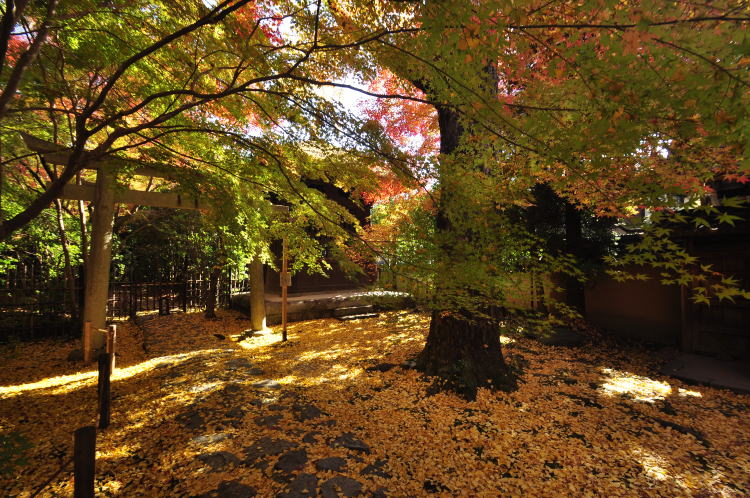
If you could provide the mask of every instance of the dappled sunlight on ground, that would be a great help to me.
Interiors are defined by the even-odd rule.
[[[527,338],[502,337],[505,358],[522,369],[519,389],[511,394],[481,390],[476,401],[468,402],[450,393],[431,391],[432,381],[404,365],[422,349],[430,321],[427,315],[399,312],[359,321],[318,320],[289,324],[289,341],[282,344],[278,326],[269,332],[250,334],[246,317],[227,311],[211,322],[196,314],[144,317],[140,327],[128,322],[120,325],[121,353],[113,379],[112,426],[98,435],[97,492],[104,496],[191,496],[215,490],[229,482],[251,487],[262,497],[289,490],[298,474],[314,476],[319,486],[339,475],[355,481],[366,495],[380,488],[390,496],[419,496],[431,493],[466,496],[529,495],[673,496],[694,494],[737,496],[750,494],[749,397],[707,387],[691,386],[655,374],[657,362],[645,352],[601,345],[572,348],[546,346]],[[54,361],[43,363],[42,345],[29,345],[32,356],[19,344],[3,360],[10,368],[0,372],[0,434],[20,434],[32,443],[27,464],[8,476],[0,476],[0,495],[26,495],[54,473],[71,452],[73,429],[96,422],[96,373],[62,359],[75,344],[49,343],[46,347]],[[72,493],[71,475],[66,471],[41,496],[66,496]],[[344,467],[337,471],[317,468],[317,460],[333,457],[343,458]],[[302,458],[292,471],[283,470],[291,457]]]
[[[45,390],[44,394],[58,395],[68,393],[77,389],[96,384],[98,371],[94,370],[73,374],[46,378],[36,382],[11,386],[0,386],[0,399],[15,396],[26,391]],[[219,350],[208,349],[181,354],[159,357],[127,367],[116,368],[111,377],[112,382],[123,380],[147,371],[166,362],[177,361],[200,355],[208,355]]]
[[[657,400],[662,400],[669,396],[672,391],[670,384],[666,382],[662,382],[651,379],[647,377],[639,376],[609,368],[602,368],[602,373],[606,375],[606,380],[601,387],[606,394],[613,395],[627,396],[638,401],[642,401],[652,403]]]
[[[682,397],[702,397],[702,394],[698,391],[680,388],[678,388],[678,395]]]
[[[11,386],[0,386],[0,399],[17,395],[26,391],[57,388],[50,393],[55,394],[61,394],[84,386],[92,379],[96,380],[97,372],[92,371],[75,374],[46,378],[36,382]]]

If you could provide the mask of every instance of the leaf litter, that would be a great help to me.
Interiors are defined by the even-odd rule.
[[[643,350],[600,341],[577,348],[547,346],[528,338],[503,338],[507,358],[523,367],[518,391],[507,393],[482,390],[472,403],[446,391],[433,394],[432,383],[407,363],[422,349],[430,318],[424,314],[398,312],[346,323],[331,319],[292,323],[288,342],[281,344],[279,332],[249,334],[247,319],[239,312],[223,311],[217,320],[206,320],[198,313],[138,317],[137,323],[119,322],[117,367],[113,377],[112,425],[97,435],[97,494],[104,496],[278,496],[352,496],[358,494],[381,496],[605,495],[610,496],[743,496],[750,493],[750,396],[704,386],[693,386],[656,374],[659,359]],[[0,434],[21,436],[30,443],[16,469],[0,477],[0,495],[28,496],[72,456],[72,433],[77,427],[96,424],[96,372],[66,359],[75,342],[45,341],[8,347],[1,351],[4,368],[0,372]],[[73,488],[72,468],[61,473],[39,496],[70,496]]]

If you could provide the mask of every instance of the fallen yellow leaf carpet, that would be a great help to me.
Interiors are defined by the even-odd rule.
[[[359,321],[316,320],[291,324],[288,343],[281,343],[279,334],[242,335],[249,323],[242,314],[227,311],[211,322],[198,313],[143,317],[118,324],[119,350],[112,386],[112,425],[97,435],[97,493],[102,496],[416,496],[742,496],[750,495],[750,396],[702,386],[692,386],[655,374],[658,360],[644,350],[601,343],[574,348],[546,346],[530,339],[504,338],[504,349],[511,361],[524,367],[518,390],[512,393],[481,392],[473,403],[449,393],[430,394],[431,382],[407,364],[423,348],[428,316],[398,311]],[[0,435],[29,447],[12,455],[14,470],[0,476],[0,496],[29,496],[71,457],[73,430],[96,422],[96,372],[66,360],[74,342],[45,341],[4,347],[0,352]],[[59,473],[39,496],[72,496],[72,468]]]

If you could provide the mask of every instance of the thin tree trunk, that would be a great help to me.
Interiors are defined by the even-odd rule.
[[[84,266],[87,264],[88,256],[88,243],[87,220],[87,215],[86,206],[83,200],[79,200],[78,204],[81,238],[81,255]],[[82,181],[80,171],[76,176],[76,185],[82,185]]]
[[[208,279],[208,291],[206,295],[205,310],[205,317],[211,319],[217,318],[215,313],[216,309],[218,289],[218,285],[221,271],[221,267],[215,265],[212,269]]]
[[[60,199],[55,199],[55,206],[57,217],[57,221],[64,261],[64,272],[66,287],[65,298],[68,310],[73,318],[78,317],[76,304],[75,285],[70,255],[69,245],[64,220],[62,202]]]

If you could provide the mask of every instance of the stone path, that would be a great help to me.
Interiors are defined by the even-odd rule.
[[[328,498],[363,496],[364,481],[373,476],[390,480],[386,459],[377,459],[358,473],[353,470],[354,461],[362,466],[362,456],[370,455],[371,447],[354,432],[334,430],[338,422],[326,415],[321,408],[306,401],[300,393],[292,391],[268,375],[228,342],[217,340],[217,348],[205,352],[173,354],[167,349],[168,340],[154,324],[159,322],[147,318],[139,323],[144,332],[145,348],[151,355],[164,354],[157,367],[165,397],[177,391],[190,393],[191,399],[175,417],[184,432],[194,434],[187,443],[197,450],[196,458],[205,473],[231,472],[238,479],[222,481],[214,490],[195,496],[199,498],[222,497],[235,498],[256,496],[258,490],[241,482],[242,469],[258,469],[285,487],[278,497],[295,498],[323,496]],[[251,444],[233,451],[215,450],[217,443],[231,442],[254,433],[256,427],[258,436]],[[332,455],[312,460],[308,449],[323,444],[330,449]],[[285,420],[299,422],[310,429],[305,431],[283,429]],[[369,496],[388,497],[386,489],[382,488]],[[332,428],[336,436],[330,436]]]

